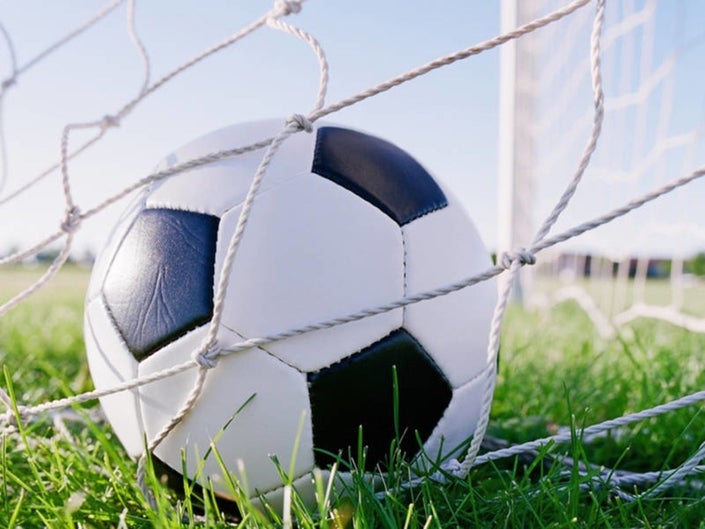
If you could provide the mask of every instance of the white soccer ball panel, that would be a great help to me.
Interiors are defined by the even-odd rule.
[[[488,335],[492,314],[496,300],[496,288],[494,280],[489,280],[441,297],[407,306],[405,310],[404,326],[423,346],[443,371],[453,387],[458,387],[477,375],[486,366]],[[490,257],[471,222],[456,200],[445,191],[449,199],[448,207],[419,218],[403,227],[406,252],[406,278],[407,294],[411,295],[438,288],[486,270],[492,266]]]
[[[300,423],[303,419],[299,452],[296,456],[295,475],[301,475],[313,468],[312,438],[306,377],[260,349],[252,349],[221,357],[216,368],[209,370],[203,392],[191,411],[154,451],[156,457],[181,473],[181,448],[185,449],[188,476],[193,477],[212,441],[220,435],[216,446],[223,460],[234,466],[234,461],[243,460],[251,495],[257,490],[269,490],[281,484],[281,479],[268,454],[277,454],[283,467],[288,470]],[[143,386],[140,390],[145,428],[149,439],[153,439],[178,411],[195,383],[197,370],[193,369],[163,380]],[[205,327],[185,336],[142,361],[139,367],[140,376],[151,374],[188,360],[205,338]],[[202,476],[219,476],[222,471],[212,454],[206,461]],[[243,340],[225,329],[219,333],[219,342],[224,348]],[[232,417],[254,395],[252,399],[229,425],[223,430]],[[226,496],[228,492],[221,479],[219,493]],[[237,467],[228,469],[239,478]]]
[[[244,200],[251,182],[267,148],[261,149],[220,160],[168,177],[154,185],[154,191],[148,199],[147,206],[180,209],[220,216],[227,210],[239,204]],[[158,166],[158,171],[207,155],[247,144],[276,135],[283,127],[283,120],[269,120],[260,122],[241,124],[224,128],[202,137],[182,147],[166,157]],[[314,151],[315,134],[300,132],[292,135],[282,144],[267,169],[265,177],[260,188],[262,192],[294,177],[298,174],[309,171]],[[194,187],[209,190],[203,193],[194,193]]]
[[[473,434],[480,417],[482,397],[486,380],[485,376],[479,376],[461,387],[454,389],[451,401],[436,427],[424,445],[424,453],[417,458],[416,463],[430,466],[439,461],[451,458],[462,459],[466,453],[458,449]]]
[[[260,195],[255,203],[232,269],[222,323],[247,338],[260,337],[338,317],[400,298],[403,294],[403,250],[400,228],[378,209],[336,184],[313,174],[307,174]],[[400,309],[367,319],[265,345],[264,348],[301,370],[310,371],[317,370],[367,346],[401,326],[403,313]],[[234,232],[240,212],[238,208],[223,216],[219,233],[215,273],[217,285],[227,247]]]
[[[136,378],[138,369],[138,363],[129,352],[108,314],[102,299],[96,298],[87,305],[85,316],[85,338],[89,368],[96,387],[105,389]],[[101,405],[116,434],[128,453],[135,458],[144,451],[144,436],[140,411],[138,389],[134,389],[99,398]]]
[[[257,121],[238,123],[205,134],[179,147],[162,159],[154,170],[158,172],[213,153],[249,145],[275,136],[284,126],[284,119],[268,119]]]

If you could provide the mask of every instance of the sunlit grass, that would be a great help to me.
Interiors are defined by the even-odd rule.
[[[587,443],[578,436],[563,446],[553,446],[532,457],[513,458],[478,467],[464,480],[450,478],[444,485],[429,480],[410,490],[406,486],[412,470],[391,446],[391,467],[375,487],[362,471],[364,452],[356,450],[341,461],[339,471],[351,473],[351,485],[331,491],[328,503],[322,499],[328,485],[323,476],[316,485],[320,497],[316,507],[306,507],[292,490],[291,515],[295,527],[357,528],[536,527],[699,527],[705,517],[702,495],[691,488],[674,489],[659,497],[625,501],[571,468],[557,462],[555,456],[563,454],[596,470],[602,465],[635,471],[670,469],[691,455],[705,438],[705,417],[696,406],[628,427]],[[607,342],[599,337],[578,307],[567,302],[548,314],[511,309],[505,324],[490,435],[512,442],[522,442],[570,428],[577,432],[581,426],[649,407],[705,387],[705,337],[649,321],[636,322],[632,333]],[[66,419],[64,432],[48,417],[22,425],[18,431],[3,437],[0,447],[0,526],[29,528],[128,527],[225,527],[230,522],[210,498],[178,497],[148,467],[147,480],[160,507],[156,512],[147,504],[136,482],[137,464],[126,456],[107,424],[91,422],[87,415],[96,409],[95,402]],[[90,389],[91,383],[85,361],[81,335],[83,294],[88,272],[72,268],[57,278],[53,288],[0,319],[0,355],[7,378],[1,385],[12,390],[19,404],[33,404]],[[232,483],[232,494],[239,498],[244,527],[278,527],[287,522],[281,513],[261,514],[244,498],[238,484]],[[35,271],[3,271],[2,294],[8,296]]]

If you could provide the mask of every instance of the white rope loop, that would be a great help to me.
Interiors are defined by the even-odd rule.
[[[192,354],[192,358],[201,368],[208,369],[212,369],[217,366],[219,358],[222,353],[222,348],[217,343],[212,345],[206,345]]]
[[[67,212],[65,217],[60,226],[62,232],[69,234],[73,234],[80,227],[82,220],[80,209],[76,205],[69,210]]]
[[[498,259],[498,263],[504,270],[509,270],[515,262],[518,262],[520,266],[529,265],[534,265],[536,262],[536,257],[534,253],[525,248],[521,248],[515,252],[505,252],[500,255]]]
[[[286,122],[287,126],[294,126],[295,130],[304,131],[310,134],[313,130],[313,125],[311,121],[306,117],[300,114],[294,114],[288,118]]]
[[[272,13],[272,17],[280,17],[287,16],[301,12],[303,0],[275,0],[273,9]]]
[[[315,102],[313,106],[312,113],[320,111],[324,107],[329,77],[329,66],[323,49],[315,38],[310,34],[279,19],[271,16],[267,21],[268,26],[290,34],[307,43],[317,58],[319,66],[319,90]]]
[[[118,116],[110,115],[105,115],[100,121],[99,126],[102,130],[106,130],[112,128],[120,126],[120,119]]]

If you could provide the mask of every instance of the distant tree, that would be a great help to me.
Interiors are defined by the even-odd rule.
[[[686,263],[686,270],[691,273],[698,276],[705,276],[705,252],[699,252],[696,256]]]
[[[59,252],[58,250],[43,250],[36,254],[36,260],[41,263],[49,263],[53,261],[58,256]]]
[[[58,256],[60,254],[60,250],[56,249],[45,249],[36,254],[36,262],[43,264],[49,264],[55,260]],[[71,262],[74,260],[70,257],[66,262]]]

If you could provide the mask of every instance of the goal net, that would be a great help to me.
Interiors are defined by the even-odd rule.
[[[329,68],[323,48],[312,35],[289,23],[302,2],[277,0],[266,14],[242,22],[242,28],[213,45],[210,25],[193,32],[203,51],[189,50],[176,66],[154,68],[148,51],[165,44],[141,35],[133,1],[116,0],[98,12],[76,17],[69,31],[55,35],[23,60],[10,30],[0,25],[6,67],[0,95],[0,211],[4,225],[0,267],[42,258],[50,264],[38,281],[15,290],[0,302],[0,318],[41,289],[71,257],[88,250],[98,237],[81,236],[105,231],[113,205],[149,183],[242,151],[222,151],[154,174],[142,169],[156,157],[195,135],[190,127],[176,126],[180,122],[198,123],[199,132],[226,124],[235,118],[219,115],[220,122],[203,120],[199,104],[180,104],[194,97],[219,99],[220,108],[233,108],[232,91],[208,89],[221,83],[249,84],[250,92],[237,92],[238,120],[244,120],[255,97],[271,98],[271,114],[286,116],[302,111],[282,124],[282,133],[269,143],[275,158],[277,145],[313,122],[369,104],[373,110],[350,118],[357,126],[394,105],[397,117],[435,105],[422,122],[400,127],[427,144],[421,158],[434,158],[432,139],[449,123],[444,152],[458,154],[451,164],[446,153],[438,162],[439,171],[475,162],[465,157],[471,143],[480,152],[486,135],[465,136],[467,116],[450,114],[442,92],[428,96],[425,74],[451,71],[451,64],[483,60],[499,49],[502,56],[500,96],[498,235],[476,218],[487,244],[497,248],[497,264],[483,273],[437,289],[323,323],[318,329],[367,317],[443,295],[498,276],[505,278],[490,329],[480,416],[467,456],[442,470],[464,478],[472,466],[571,439],[570,432],[477,456],[487,428],[494,387],[501,326],[513,283],[527,305],[550,306],[573,298],[606,336],[636,317],[661,317],[698,331],[705,327],[700,274],[705,273],[705,237],[698,217],[705,151],[705,82],[701,73],[705,45],[705,6],[695,2],[617,1],[505,1],[500,35],[483,34],[478,44],[415,57],[391,72],[357,64],[361,76],[352,93],[339,94],[328,87]],[[274,61],[266,70],[253,62],[243,77],[221,77],[228,61],[188,78],[195,66],[228,53],[231,46],[245,39]],[[47,403],[24,402],[21,420],[175,375],[172,369],[149,377]],[[582,430],[587,437],[704,400],[702,392],[666,405]],[[64,53],[70,54],[78,71],[52,66],[57,86],[23,87],[23,80]],[[263,41],[307,46],[306,84],[287,68],[288,51],[280,56]],[[40,127],[11,113],[14,104],[56,117],[52,127]],[[117,48],[131,50],[104,71],[102,54],[85,53],[105,46],[106,39],[117,39]],[[456,189],[467,196],[482,190],[485,178],[461,171],[465,181]],[[180,369],[206,370],[213,349],[206,347]],[[79,91],[84,97],[44,104],[42,92]],[[183,74],[186,80],[167,108],[158,103]],[[703,455],[697,452],[686,465],[669,474],[675,479],[693,470]],[[18,419],[4,391],[0,397],[9,409],[1,417],[6,427]],[[451,17],[425,21],[442,29],[451,23]],[[172,418],[172,429],[189,411],[188,405]],[[106,25],[100,39],[90,31],[98,24]],[[153,144],[148,154],[135,147],[148,140]],[[201,388],[197,387],[187,402],[193,405]],[[271,30],[266,39],[255,40],[263,29]],[[400,94],[398,100],[384,99],[387,92]],[[331,9],[311,2],[305,9]],[[380,32],[378,45],[385,44],[388,34]],[[117,85],[134,87],[132,91],[114,90]],[[257,171],[267,171],[266,156]],[[409,98],[409,85],[419,87]],[[71,48],[78,37],[88,39]]]
[[[601,50],[604,114],[599,145],[568,208],[555,225],[558,230],[567,229],[658,188],[701,167],[705,161],[705,82],[698,72],[705,53],[705,35],[700,24],[704,6],[691,2],[646,1],[607,2]],[[697,182],[619,219],[557,246],[542,254],[539,266],[522,271],[521,288],[525,304],[547,306],[571,300],[581,305],[603,335],[609,335],[636,318],[658,318],[702,333],[705,329],[701,262],[705,240],[698,197],[703,187]],[[504,53],[503,129],[504,133],[503,171],[504,189],[500,242],[505,248],[530,245],[531,232],[554,205],[582,152],[593,122],[588,41],[592,27],[591,13],[585,10],[515,42]],[[558,2],[504,2],[504,22],[509,25],[521,24],[554,9]]]

